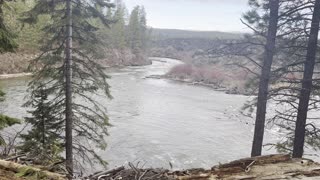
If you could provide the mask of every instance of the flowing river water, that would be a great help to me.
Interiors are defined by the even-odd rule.
[[[108,146],[107,151],[102,151],[98,153],[107,160],[111,168],[131,162],[143,164],[147,167],[162,167],[169,168],[169,162],[177,169],[200,167],[208,168],[214,165],[236,159],[250,156],[253,128],[253,118],[244,117],[239,111],[244,104],[251,97],[239,95],[231,95],[216,91],[205,87],[195,86],[163,79],[150,79],[145,77],[151,75],[160,75],[165,73],[173,66],[180,63],[179,61],[161,58],[156,58],[152,65],[140,67],[129,67],[118,69],[109,69],[108,74],[112,76],[109,82],[112,87],[111,92],[114,98],[113,100],[103,99],[99,100],[107,106],[110,121],[113,126],[109,129]],[[2,112],[18,118],[22,118],[28,115],[25,108],[21,107],[25,101],[28,78],[1,80],[1,87],[7,92],[6,101],[1,104]],[[276,140],[275,132],[267,130],[265,142]],[[264,149],[265,154],[275,152]]]

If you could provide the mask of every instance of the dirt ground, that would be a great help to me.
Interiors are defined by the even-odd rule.
[[[127,170],[123,167],[108,171],[95,174],[87,178],[91,180],[164,180],[263,180],[286,179],[303,179],[320,180],[320,164],[307,159],[293,159],[288,155],[270,155],[266,156],[262,156],[253,158],[247,158],[238,160],[212,167],[211,169],[192,169],[180,171],[171,171],[163,169],[139,169],[131,164]]]
[[[149,169],[139,168],[138,164],[136,165],[129,163],[127,167],[121,167],[114,169],[96,173],[86,177],[75,179],[78,180],[270,180],[289,179],[320,180],[320,164],[308,159],[293,159],[288,155],[276,154],[278,155],[271,155],[240,159],[229,163],[214,166],[210,169],[192,169],[177,171],[171,171],[167,169],[158,168],[156,169]],[[15,177],[15,173],[1,169],[0,170],[0,180],[24,180],[21,178]]]
[[[14,174],[13,172],[0,169],[0,180],[26,180],[23,178],[19,178],[15,176],[15,172]]]

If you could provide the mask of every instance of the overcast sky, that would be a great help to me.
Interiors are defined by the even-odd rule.
[[[200,30],[204,31],[208,30],[223,31],[234,32],[238,32],[249,31],[241,24],[240,20],[242,13],[248,9],[247,2],[249,0],[123,0],[130,11],[133,7],[137,5],[143,5],[145,8],[147,13],[148,25],[155,28],[185,29],[192,30]]]

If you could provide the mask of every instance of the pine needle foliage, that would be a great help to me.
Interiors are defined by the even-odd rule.
[[[0,0],[0,53],[9,52],[14,52],[15,49],[18,48],[18,44],[15,41],[16,35],[14,34],[10,31],[5,23],[4,18],[4,9],[10,7],[6,4],[12,0]]]
[[[95,61],[95,55],[101,50],[100,45],[100,40],[96,36],[98,27],[90,23],[98,20],[101,24],[108,26],[112,21],[108,20],[101,12],[101,8],[112,8],[113,4],[105,0],[72,0],[72,37],[73,41],[72,54],[72,80],[71,84],[72,90],[72,96],[73,140],[74,163],[78,168],[85,163],[90,165],[99,164],[106,165],[106,162],[96,153],[95,149],[106,149],[106,144],[105,137],[108,133],[107,128],[109,125],[106,109],[97,99],[103,101],[111,97],[107,80],[109,77],[103,67]],[[23,20],[24,23],[37,23],[39,16],[44,15],[50,16],[50,24],[44,28],[46,35],[41,51],[41,55],[30,64],[30,70],[34,71],[34,76],[32,81],[29,85],[30,97],[29,105],[36,99],[38,92],[44,91],[49,100],[46,101],[47,111],[46,118],[49,119],[53,118],[53,123],[59,123],[55,127],[57,132],[64,130],[66,121],[65,116],[66,93],[65,92],[66,83],[65,79],[66,61],[67,18],[66,5],[66,1],[58,0],[37,0],[34,8],[27,12],[26,16]],[[65,143],[65,133],[61,133],[59,143]],[[34,118],[35,116],[38,112],[34,112]],[[41,118],[36,118],[41,121]]]
[[[25,134],[20,135],[23,141],[23,145],[18,148],[23,152],[27,154],[31,157],[37,162],[41,162],[42,165],[49,165],[53,163],[60,162],[62,159],[61,155],[63,148],[63,144],[61,140],[61,135],[63,132],[63,120],[62,116],[55,111],[51,105],[47,93],[44,89],[39,89],[39,91],[34,91],[33,96],[26,106],[34,108],[34,110],[28,112],[33,116],[25,118],[25,122],[31,125],[31,129]]]

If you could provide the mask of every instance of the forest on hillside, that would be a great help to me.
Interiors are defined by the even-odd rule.
[[[108,27],[104,26],[101,22],[97,21],[92,18],[91,23],[100,30],[95,32],[98,38],[103,44],[103,48],[100,49],[96,58],[103,64],[107,66],[146,65],[152,63],[148,60],[147,45],[150,35],[150,31],[147,26],[146,17],[146,13],[143,6],[137,6],[129,13],[124,3],[120,0],[114,2],[114,8],[101,9],[100,11],[113,23]],[[36,5],[36,1],[32,0],[23,1],[8,1],[3,8],[4,17],[4,22],[9,31],[12,33],[17,48],[14,53],[8,52],[0,55],[1,61],[6,61],[5,65],[0,67],[0,74],[7,74],[14,73],[29,72],[28,65],[32,59],[36,58],[41,51],[41,47],[43,46],[43,40],[47,35],[45,28],[52,21],[48,15],[41,15],[35,24],[31,24],[21,21],[30,10]]]

